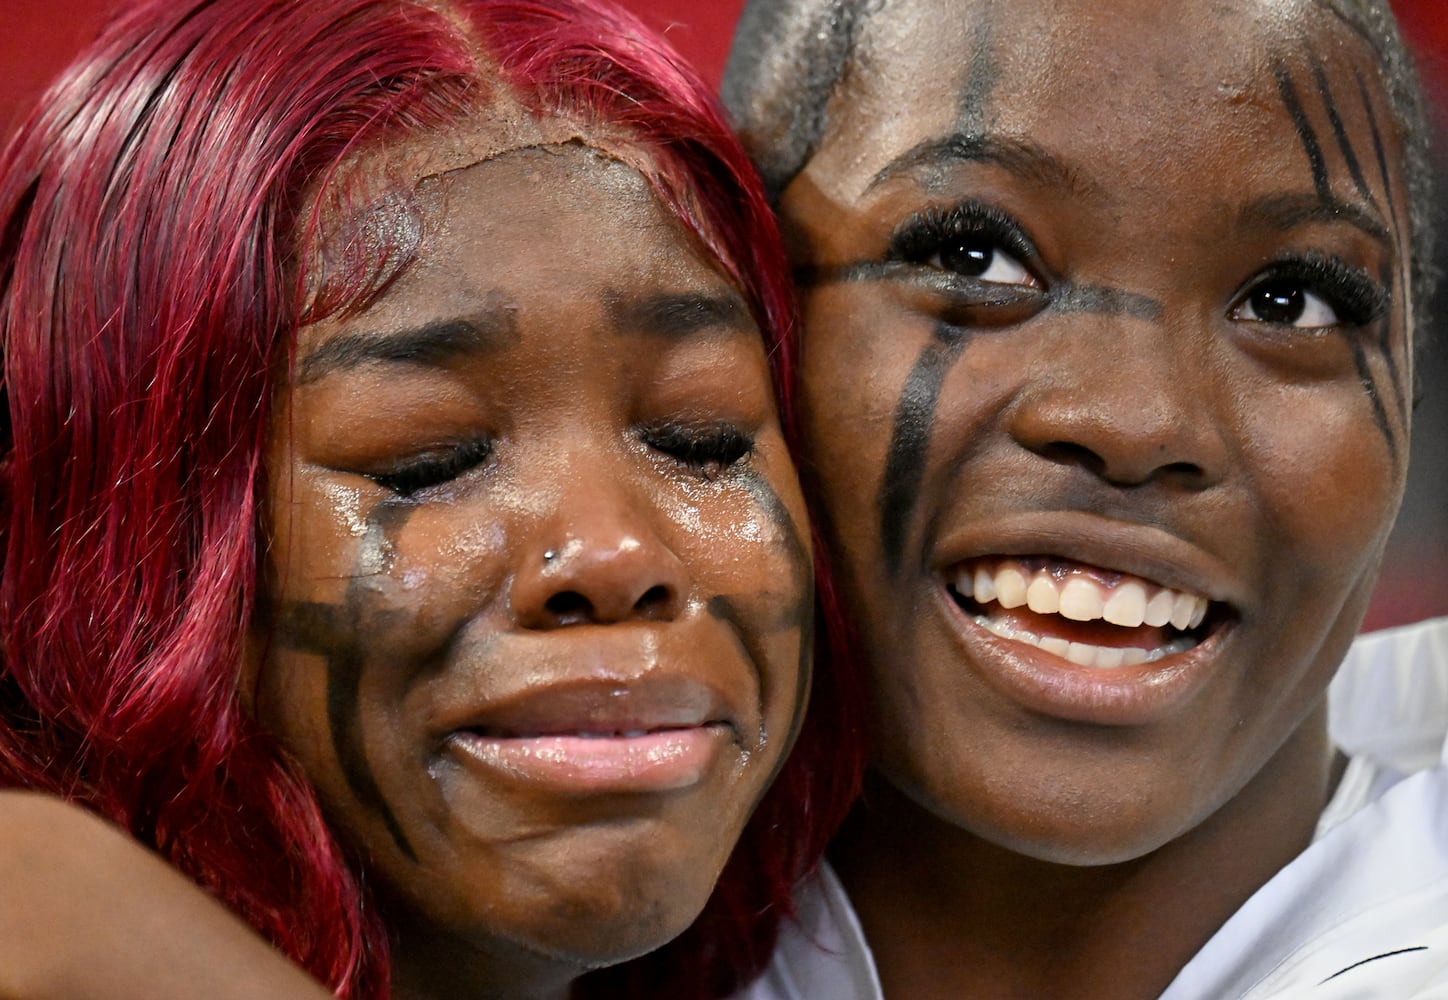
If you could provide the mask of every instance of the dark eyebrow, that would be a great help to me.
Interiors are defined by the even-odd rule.
[[[302,385],[334,372],[367,366],[400,364],[426,366],[441,366],[459,357],[497,350],[516,336],[512,311],[500,301],[470,315],[431,322],[419,327],[387,332],[363,331],[341,333],[328,339],[298,361],[296,382]]]
[[[1358,205],[1332,196],[1314,193],[1272,195],[1255,200],[1242,208],[1238,215],[1239,226],[1264,226],[1281,230],[1287,230],[1303,224],[1341,222],[1354,226],[1391,251],[1392,242],[1389,230],[1376,213]]]
[[[1090,186],[1082,178],[1079,172],[1035,143],[1023,139],[1007,138],[975,133],[954,133],[946,136],[925,140],[891,160],[873,176],[867,187],[867,191],[894,177],[924,169],[945,167],[961,162],[979,162],[997,164],[1028,180],[1045,185],[1070,188],[1077,191],[1086,191]]]
[[[610,318],[616,332],[674,339],[681,339],[708,333],[726,332],[733,333],[753,332],[753,325],[749,311],[738,294],[731,291],[716,294],[696,293],[663,293],[639,297],[625,297],[616,293],[609,297],[608,307]]]

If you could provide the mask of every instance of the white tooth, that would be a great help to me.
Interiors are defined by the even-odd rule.
[[[1075,577],[1067,581],[1060,593],[1059,602],[1059,611],[1062,616],[1075,621],[1091,621],[1102,617],[1103,605],[1099,592],[1095,584],[1083,578]]]
[[[1122,665],[1136,665],[1146,662],[1149,653],[1146,650],[1136,647],[1124,647]]]
[[[1144,621],[1148,626],[1157,627],[1166,625],[1170,621],[1175,602],[1175,594],[1167,589],[1159,592],[1147,603],[1144,613]]]
[[[973,578],[969,570],[957,570],[953,584],[956,593],[960,598],[969,599],[974,597]]]
[[[1048,575],[1039,574],[1031,582],[1027,590],[1027,605],[1031,611],[1042,614],[1052,614],[1059,611],[1059,597],[1054,582]]]
[[[1194,629],[1200,626],[1208,609],[1209,603],[1206,598],[1199,597],[1194,610],[1188,627]]]
[[[1014,567],[1006,567],[997,572],[994,583],[998,601],[1003,608],[1012,609],[1026,604],[1028,588],[1025,576],[1020,570]]]
[[[1065,659],[1082,666],[1091,667],[1097,663],[1097,646],[1072,641],[1068,647]]]
[[[1100,668],[1115,668],[1121,666],[1124,661],[1125,650],[1121,648],[1109,647],[1097,647],[1096,661],[1095,665]]]
[[[1041,637],[1036,644],[1043,650],[1059,657],[1066,658],[1071,644],[1068,640],[1057,637]]]
[[[1175,599],[1170,621],[1173,627],[1179,630],[1185,630],[1189,625],[1197,604],[1195,596],[1180,593]]]
[[[989,618],[983,615],[977,615],[974,620],[984,628],[1001,638],[1036,645],[1036,638],[1033,633],[1022,629],[1017,629],[1006,621]]]
[[[1119,586],[1105,603],[1103,608],[1102,617],[1110,623],[1125,627],[1138,627],[1144,622],[1146,605],[1146,589],[1139,583],[1129,582]]]
[[[976,568],[974,576],[974,601],[984,604],[995,600],[997,596],[992,576],[984,567]]]

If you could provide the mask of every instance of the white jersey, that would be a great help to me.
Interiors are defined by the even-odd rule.
[[[1251,897],[1183,968],[1160,1000],[1448,1000],[1448,618],[1444,618],[1360,637],[1333,682],[1329,697],[1332,735],[1351,760],[1335,793],[1320,819],[1314,842]],[[824,865],[797,898],[798,921],[785,924],[769,968],[735,1000],[884,1000],[873,959],[849,900],[835,874]]]

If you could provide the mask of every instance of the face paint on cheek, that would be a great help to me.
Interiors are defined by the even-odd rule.
[[[776,528],[776,548],[789,562],[793,599],[778,609],[778,616],[769,621],[745,611],[743,602],[727,595],[717,595],[708,604],[709,614],[729,626],[741,648],[754,664],[761,686],[764,682],[765,652],[758,641],[766,636],[788,631],[799,631],[799,645],[793,712],[785,736],[792,740],[803,719],[812,663],[814,612],[814,581],[813,566],[799,526],[766,478],[758,473],[747,473],[744,482],[769,523]],[[785,757],[781,754],[764,786],[768,787],[783,764]],[[769,734],[761,733],[761,745]]]
[[[887,571],[893,576],[901,569],[906,538],[923,478],[926,458],[940,393],[947,376],[963,354],[970,337],[957,326],[937,325],[932,341],[922,350],[909,374],[896,407],[878,503],[882,554]]]
[[[366,634],[391,631],[387,614],[368,610],[368,580],[389,570],[393,556],[394,539],[409,517],[412,509],[383,502],[369,516],[362,546],[342,606],[310,602],[292,602],[276,607],[276,636],[287,647],[322,657],[326,663],[326,705],[330,739],[341,772],[357,802],[377,813],[402,856],[416,863],[418,859],[377,782],[367,758],[360,716],[360,685],[366,662]]]

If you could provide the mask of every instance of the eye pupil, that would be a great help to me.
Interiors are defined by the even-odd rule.
[[[993,262],[995,254],[994,248],[987,242],[971,242],[961,241],[943,250],[940,255],[941,265],[946,268],[968,277],[977,277],[987,272]]]
[[[1270,282],[1260,286],[1251,293],[1250,304],[1257,318],[1268,323],[1292,324],[1301,318],[1306,308],[1306,294],[1299,285],[1285,282]]]

